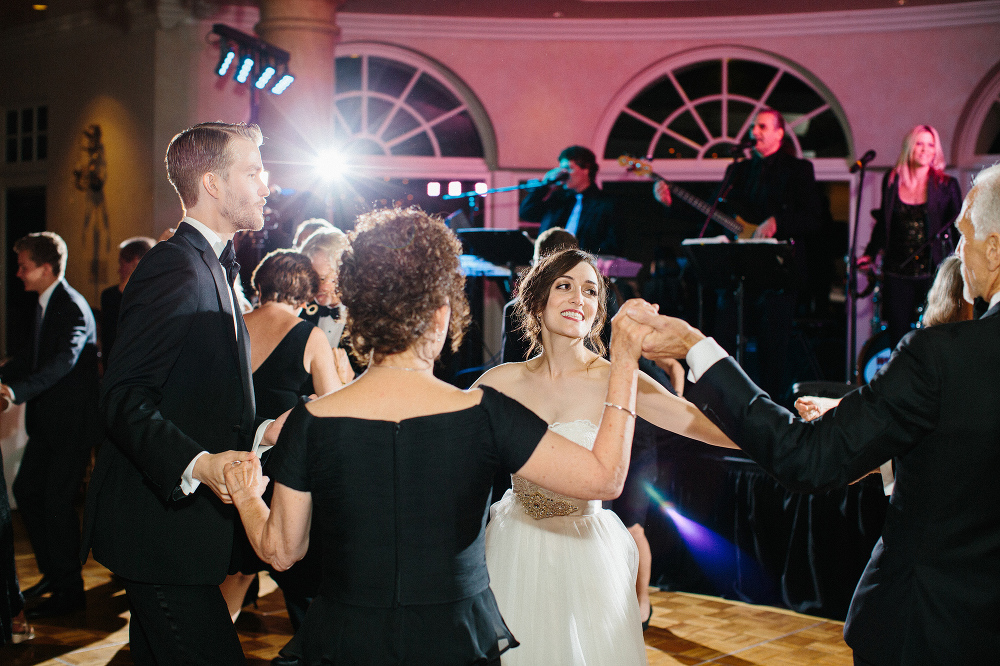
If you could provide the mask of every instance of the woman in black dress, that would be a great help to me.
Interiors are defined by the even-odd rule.
[[[310,522],[317,519],[324,549],[323,581],[300,633],[305,663],[381,664],[385,663],[444,664],[497,663],[501,652],[518,644],[503,622],[491,591],[485,563],[484,531],[495,470],[510,471],[560,492],[591,499],[613,498],[620,493],[628,466],[641,342],[647,331],[626,316],[635,308],[653,308],[640,301],[627,302],[614,322],[607,402],[593,452],[547,430],[546,423],[515,401],[490,388],[462,391],[433,377],[433,365],[448,336],[456,349],[469,317],[459,260],[460,243],[441,221],[414,209],[368,213],[360,218],[341,266],[340,289],[349,312],[352,347],[368,364],[367,370],[345,389],[292,410],[268,464],[276,485],[270,510],[259,498],[263,485],[257,460],[227,468],[227,485],[257,553],[278,568],[288,567],[306,552]]]
[[[307,257],[292,250],[280,249],[267,254],[254,270],[251,282],[259,300],[258,307],[244,316],[251,343],[251,368],[257,414],[263,418],[273,419],[295,406],[301,397],[316,393],[321,395],[340,388],[342,384],[337,375],[332,351],[323,332],[313,324],[298,317],[301,307],[312,301],[319,287],[319,278]],[[308,562],[275,576],[284,593],[293,628],[297,630],[316,587],[314,580],[318,568],[319,552],[310,552]],[[229,575],[221,587],[233,620],[239,615],[248,587],[256,580],[257,570],[267,568],[251,553],[240,573]]]
[[[883,179],[881,207],[873,212],[876,222],[870,241],[858,263],[860,268],[869,267],[877,253],[883,252],[883,318],[887,323],[890,347],[894,347],[917,320],[917,307],[923,303],[939,263],[952,252],[959,236],[953,226],[962,204],[961,190],[956,180],[943,172],[946,163],[938,131],[930,125],[917,125],[904,138],[902,149],[896,165]]]

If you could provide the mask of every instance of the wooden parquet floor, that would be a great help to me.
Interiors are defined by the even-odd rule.
[[[653,591],[654,616],[645,637],[650,666],[696,665],[743,666],[852,666],[852,653],[843,641],[841,623],[765,606],[756,606],[693,594]],[[104,567],[90,560],[84,568],[87,608],[79,613],[34,623],[36,638],[23,644],[0,647],[0,664],[15,666],[43,665],[122,666],[132,664],[128,648],[128,612],[123,590]],[[244,610],[236,624],[250,666],[266,666],[292,635],[281,592],[264,573],[257,605]],[[34,584],[40,577],[32,554],[15,517],[17,566],[22,589]]]

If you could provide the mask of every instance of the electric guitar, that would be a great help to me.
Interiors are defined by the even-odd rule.
[[[660,180],[666,183],[672,195],[685,202],[706,215],[711,214],[712,220],[720,224],[740,239],[747,239],[752,238],[758,226],[747,222],[738,216],[734,217],[717,210],[712,211],[712,206],[707,202],[684,189],[672,183],[653,171],[649,163],[629,155],[621,155],[618,161],[627,171]]]

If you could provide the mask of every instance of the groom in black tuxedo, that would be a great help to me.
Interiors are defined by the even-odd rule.
[[[836,408],[814,422],[804,422],[771,401],[715,342],[680,320],[647,314],[637,318],[655,328],[644,343],[644,354],[656,358],[687,358],[695,382],[685,395],[712,417],[746,453],[793,491],[813,492],[845,485],[894,458],[896,481],[881,538],[856,589],[845,627],[845,639],[854,651],[855,665],[994,664],[1000,649],[1000,409],[1000,167],[982,170],[965,200],[957,225],[961,238],[958,249],[967,301],[982,296],[991,306],[981,320],[942,325],[915,331],[903,338],[886,367],[870,383],[847,395]]]
[[[241,556],[235,533],[242,528],[227,492],[223,472],[225,464],[252,459],[251,446],[263,436],[272,444],[278,428],[256,423],[248,335],[233,291],[236,264],[231,241],[236,231],[262,228],[264,203],[269,191],[262,179],[261,132],[256,125],[203,123],[174,136],[166,153],[167,175],[180,196],[186,216],[171,239],[156,245],[142,258],[123,292],[118,334],[104,378],[101,405],[110,440],[101,448],[88,493],[84,548],[124,581],[131,611],[130,650],[135,663],[244,664],[242,648],[218,585],[234,570]]]
[[[0,369],[4,384],[0,389],[0,400],[26,404],[25,426],[29,441],[12,488],[43,579],[23,593],[30,600],[51,592],[51,596],[27,611],[30,617],[45,617],[65,614],[84,608],[85,600],[79,557],[80,523],[74,506],[92,449],[100,433],[97,405],[98,378],[95,318],[87,301],[63,279],[68,255],[64,240],[53,232],[39,232],[21,238],[13,245],[18,257],[18,275],[28,292],[39,294],[33,343]]]

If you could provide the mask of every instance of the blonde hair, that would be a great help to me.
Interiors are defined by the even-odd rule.
[[[891,180],[898,176],[903,183],[915,183],[916,177],[911,168],[912,158],[915,148],[917,136],[924,132],[931,134],[935,143],[934,157],[930,165],[930,175],[939,182],[945,179],[944,169],[946,165],[941,140],[938,132],[933,126],[922,124],[914,127],[904,138],[900,154],[892,173]]]
[[[300,252],[311,260],[318,254],[324,254],[332,266],[336,266],[339,262],[343,252],[349,244],[347,235],[337,227],[325,228],[316,229],[301,245]]]
[[[963,298],[963,280],[961,274],[961,261],[958,256],[953,254],[944,259],[939,266],[936,275],[927,295],[927,303],[921,321],[921,327],[926,327],[963,320],[962,310]]]

